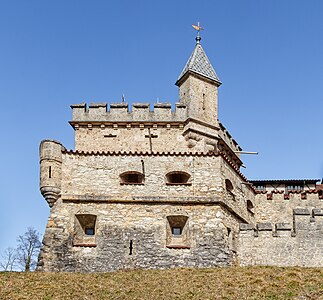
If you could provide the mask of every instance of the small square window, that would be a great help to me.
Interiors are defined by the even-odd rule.
[[[265,191],[266,189],[264,185],[258,185],[254,186],[256,190]]]
[[[300,191],[304,189],[304,186],[302,185],[287,185],[287,191]]]
[[[94,235],[94,228],[85,228],[85,234],[88,235]]]
[[[172,234],[175,236],[180,236],[182,233],[182,229],[179,227],[172,227]]]

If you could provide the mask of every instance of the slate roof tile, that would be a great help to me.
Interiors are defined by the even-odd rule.
[[[186,64],[177,81],[178,81],[189,71],[191,71],[210,79],[215,81],[220,82],[220,81],[213,67],[203,49],[201,45],[202,44],[197,43],[194,50]]]

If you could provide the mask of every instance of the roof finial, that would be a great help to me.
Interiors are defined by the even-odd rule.
[[[198,21],[197,25],[192,24],[192,27],[198,32],[196,37],[195,39],[197,44],[199,44],[201,40],[200,33],[201,30],[203,30],[205,29],[201,27],[199,22]]]

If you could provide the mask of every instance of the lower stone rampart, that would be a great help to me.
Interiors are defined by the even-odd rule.
[[[259,223],[255,226],[248,224],[240,224],[239,243],[239,248],[238,253],[240,265],[244,266],[253,265],[288,266],[323,267],[323,209],[313,208],[314,209],[302,208],[295,208],[293,211],[293,222],[271,224],[273,223]]]
[[[38,271],[95,272],[106,272],[124,269],[160,269],[178,267],[194,267],[198,268],[233,265],[236,261],[236,244],[238,228],[238,220],[219,205],[175,205],[167,204],[159,205],[155,204],[113,203],[63,203],[60,198],[51,210],[43,241],[43,245],[39,259],[38,266]],[[91,221],[95,231],[95,235],[85,235],[82,226],[91,227]],[[172,228],[181,229],[181,235],[177,236],[172,232]]]

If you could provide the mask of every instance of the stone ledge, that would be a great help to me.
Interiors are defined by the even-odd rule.
[[[144,183],[132,183],[120,182],[120,185],[129,185],[133,186],[140,185],[144,185]]]
[[[310,211],[308,209],[304,208],[296,208],[294,209],[293,210],[293,215],[310,215]]]
[[[132,106],[134,108],[150,108],[150,104],[148,103],[133,103]]]
[[[110,108],[127,108],[128,110],[128,103],[124,103],[124,102],[122,103],[110,103]]]
[[[292,229],[292,225],[289,223],[277,223],[275,226],[276,230],[287,231],[291,231]]]
[[[154,103],[154,108],[164,108],[171,109],[171,103]]]
[[[254,228],[252,224],[250,224],[240,223],[239,226],[240,231],[244,231],[253,230]]]
[[[171,202],[189,203],[193,202],[198,203],[222,203],[223,201],[218,197],[210,197],[196,196],[194,197],[190,196],[182,197],[174,195],[168,196],[134,196],[126,197],[119,195],[112,196],[104,195],[95,196],[93,195],[75,195],[65,194],[61,197],[64,202],[92,202],[90,201],[97,202],[155,202]]]
[[[192,247],[185,245],[166,245],[166,248],[173,249],[189,249]]]
[[[323,216],[323,209],[313,209],[312,212],[313,212],[313,216]]]
[[[107,103],[90,103],[89,106],[89,108],[98,108],[100,107],[107,108]],[[80,106],[83,107],[84,107],[84,105]]]
[[[190,186],[193,184],[191,183],[173,183],[167,182],[166,185],[173,186]]]
[[[95,247],[98,245],[94,244],[80,243],[75,243],[77,244],[73,244],[73,247]]]
[[[272,231],[272,224],[270,223],[260,223],[256,225],[258,226],[257,227],[258,231]]]

